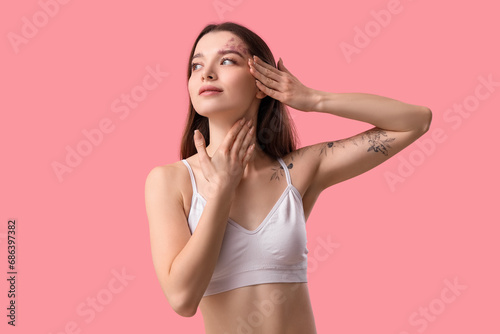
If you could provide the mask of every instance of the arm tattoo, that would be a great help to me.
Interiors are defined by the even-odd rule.
[[[356,136],[335,141],[325,142],[315,146],[307,146],[291,152],[288,158],[286,158],[289,162],[285,161],[285,157],[283,160],[290,171],[293,168],[294,164],[293,165],[294,158],[298,156],[301,157],[310,149],[314,147],[314,151],[319,150],[319,156],[323,154],[326,156],[328,152],[333,153],[335,148],[345,148],[349,143],[358,146],[362,145],[365,143],[369,144],[366,152],[374,151],[372,152],[379,152],[388,157],[389,148],[392,148],[390,144],[397,138],[390,138],[387,134],[385,130],[376,127]],[[279,181],[281,177],[285,177],[285,172],[282,166],[276,160],[276,164],[272,168],[273,172],[271,176],[270,181],[275,179]]]
[[[369,145],[370,145],[367,151],[368,152],[372,151],[376,152],[380,152],[387,156],[388,154],[388,149],[392,147],[388,144],[396,139],[394,138],[389,138],[385,131],[380,129],[374,129],[369,131],[362,135],[362,141],[363,137],[367,137]]]
[[[359,144],[367,142],[369,146],[368,147],[367,152],[373,151],[374,152],[379,152],[387,156],[388,154],[388,149],[391,148],[390,143],[396,139],[394,138],[389,138],[387,134],[384,130],[378,128],[374,128],[365,132],[358,136],[335,141],[328,142],[324,143],[320,146],[320,155],[325,154],[326,156],[329,149],[333,153],[335,147],[340,147],[345,148],[347,143],[351,143],[357,147],[359,142]]]

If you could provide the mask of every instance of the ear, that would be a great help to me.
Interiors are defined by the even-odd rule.
[[[256,95],[255,95],[258,99],[262,99],[266,97],[268,95],[266,94],[262,91],[262,89],[261,91],[257,85],[257,83],[255,83],[257,90]]]
[[[256,96],[258,99],[262,99],[266,97],[268,95],[266,94],[259,89],[257,88],[258,89],[256,95]]]

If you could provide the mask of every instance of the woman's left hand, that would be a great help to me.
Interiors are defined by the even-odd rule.
[[[281,57],[278,63],[278,69],[266,63],[256,56],[254,56],[255,64],[250,60],[248,62],[250,67],[250,71],[256,79],[257,86],[262,92],[271,97],[282,102],[292,108],[303,111],[314,111],[314,109],[319,97],[316,91],[303,85],[283,64]]]

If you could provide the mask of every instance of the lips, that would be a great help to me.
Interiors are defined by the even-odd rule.
[[[199,95],[200,95],[204,92],[206,92],[206,91],[215,93],[218,92],[222,92],[223,90],[219,88],[214,86],[206,85],[207,86],[202,86],[199,91]],[[206,94],[208,94],[207,92]]]

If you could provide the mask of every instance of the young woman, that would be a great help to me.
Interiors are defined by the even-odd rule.
[[[370,94],[354,93],[328,93],[306,87],[279,61],[276,66],[271,51],[261,38],[240,24],[226,23],[206,26],[195,41],[189,58],[188,83],[190,106],[181,148],[181,161],[153,168],[147,177],[145,191],[154,266],[163,291],[172,308],[181,316],[192,317],[200,307],[208,334],[238,333],[295,334],[317,333],[307,287],[307,255],[305,223],[320,193],[328,187],[363,173],[382,163],[413,142],[428,130],[432,116],[429,108]],[[345,139],[320,143],[296,149],[294,129],[285,105],[301,111],[321,112],[370,123],[373,128]]]

